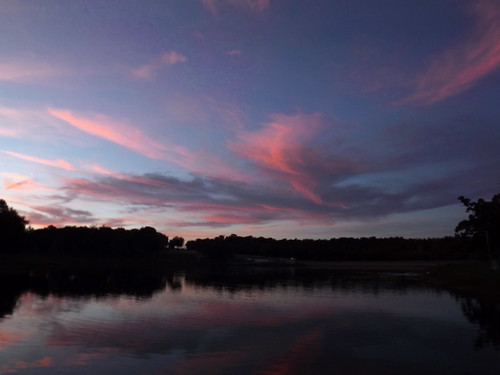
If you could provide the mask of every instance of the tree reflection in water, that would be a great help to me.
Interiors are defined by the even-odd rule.
[[[478,325],[480,329],[478,335],[475,345],[476,348],[482,348],[489,345],[492,345],[496,347],[500,347],[500,310],[498,304],[490,302],[479,301],[471,298],[461,298],[461,308],[466,318],[472,323]]]
[[[77,272],[66,270],[45,272],[31,272],[23,274],[0,276],[0,319],[14,312],[18,300],[24,293],[34,293],[40,296],[45,297],[50,295],[83,299],[88,298],[94,298],[125,295],[143,299],[151,298],[155,292],[163,290],[168,286],[174,291],[179,288],[172,275],[156,272],[136,272],[129,270],[122,270],[91,272]]]
[[[413,291],[433,289],[436,293],[444,290],[430,288],[416,274],[337,270],[329,270],[283,267],[205,267],[182,273],[156,270],[152,272],[142,270],[84,271],[75,272],[64,270],[38,273],[34,272],[0,277],[0,320],[14,313],[19,298],[26,293],[34,293],[43,297],[51,295],[83,299],[113,296],[130,296],[140,299],[149,299],[156,293],[167,290],[172,293],[182,291],[183,284],[198,288],[207,288],[221,292],[236,293],[243,291],[261,290],[278,288],[295,288],[300,287],[306,290],[329,287],[332,291],[351,292],[361,292],[375,295],[383,291],[390,291],[404,294]],[[457,296],[464,315],[471,323],[477,325],[479,329],[478,337],[474,344],[477,349],[487,346],[500,347],[500,310],[498,305]]]

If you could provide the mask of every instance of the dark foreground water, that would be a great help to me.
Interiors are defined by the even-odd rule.
[[[499,306],[453,296],[446,292],[430,288],[414,275],[402,273],[377,273],[267,268],[234,268],[230,269],[202,270],[173,274],[129,272],[74,274],[70,273],[34,274],[0,279],[0,374],[313,374],[500,374]]]

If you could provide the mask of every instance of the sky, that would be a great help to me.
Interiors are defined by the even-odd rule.
[[[500,190],[500,2],[496,0],[169,0],[78,0],[0,0],[0,197],[28,219],[32,227],[77,225],[134,228],[152,226],[169,236],[177,235],[190,239],[232,234],[284,238],[383,237],[397,236],[420,238],[453,235],[456,224],[467,216],[457,197],[489,199]]]

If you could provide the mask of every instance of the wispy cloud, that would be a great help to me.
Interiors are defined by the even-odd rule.
[[[84,132],[107,140],[132,150],[142,155],[155,159],[161,159],[165,157],[166,148],[161,144],[157,142],[145,135],[138,129],[130,125],[123,123],[118,123],[106,116],[98,114],[87,116],[78,115],[69,110],[49,108],[48,110],[51,115],[60,119]]]
[[[214,15],[216,15],[219,7],[228,4],[246,9],[255,12],[261,12],[267,9],[270,4],[270,0],[200,0],[207,10]]]
[[[229,141],[228,146],[235,154],[252,162],[273,178],[277,178],[286,182],[296,191],[318,204],[322,203],[322,199],[315,190],[318,175],[332,175],[353,167],[351,164],[321,153],[321,147],[311,147],[311,142],[325,124],[321,114],[317,113],[310,115],[301,114],[293,115],[276,114],[272,116],[272,121],[263,125],[262,129],[254,130],[242,130],[237,133],[237,140]]]
[[[20,370],[36,368],[49,367],[53,360],[49,357],[45,357],[39,360],[31,361],[25,361],[13,360],[9,361],[5,364],[0,367],[0,374],[15,373]]]
[[[284,196],[281,192],[270,189],[266,189],[262,186],[238,183],[231,180],[219,180],[196,177],[190,180],[183,180],[158,174],[134,175],[125,176],[112,174],[97,177],[92,179],[74,178],[66,179],[66,183],[62,189],[67,195],[75,197],[85,197],[97,200],[112,201],[138,207],[155,207],[164,209],[168,207],[181,214],[181,219],[174,224],[181,227],[190,226],[217,227],[239,224],[261,223],[284,218],[293,218],[298,219],[308,208],[307,202],[294,196]],[[331,210],[326,210],[320,214],[324,221],[326,213]],[[318,213],[309,213],[310,218]]]
[[[84,132],[120,145],[149,158],[168,161],[174,163],[187,169],[189,172],[216,177],[231,177],[238,180],[247,180],[246,176],[216,155],[203,150],[192,152],[184,147],[176,144],[173,141],[162,139],[161,143],[153,139],[145,134],[135,126],[122,122],[115,121],[107,116],[99,114],[83,115],[76,114],[68,110],[50,108],[48,111],[53,116]]]
[[[2,152],[11,156],[32,162],[43,164],[49,166],[60,168],[67,170],[74,170],[70,163],[62,159],[54,160],[45,159],[34,156],[19,153],[5,150],[1,150]]]
[[[0,351],[2,351],[6,348],[14,346],[18,341],[26,339],[30,336],[29,332],[22,332],[24,331],[18,332],[13,332],[3,331],[5,332],[0,332]]]
[[[77,210],[61,206],[45,206],[37,205],[39,206],[32,205],[31,209],[35,210],[35,214],[30,214],[30,223],[38,225],[45,225],[49,224],[54,225],[71,225],[75,224],[80,225],[95,224],[96,219],[91,212],[83,210]]]
[[[384,187],[356,184],[322,186],[324,203],[311,205],[309,197],[287,194],[258,184],[243,184],[228,180],[219,180],[195,177],[189,181],[159,174],[131,175],[127,178],[109,175],[99,176],[89,179],[67,179],[65,185],[59,189],[69,196],[98,201],[116,202],[122,206],[135,207],[134,211],[148,209],[170,210],[180,215],[178,220],[162,217],[158,223],[151,219],[151,224],[162,227],[167,220],[170,226],[186,228],[219,228],[232,226],[267,225],[271,223],[295,222],[304,225],[333,225],[336,220],[370,219],[379,218],[391,214],[409,212],[448,205],[453,203],[455,185],[471,171],[466,170],[402,187],[396,192],[387,191]],[[341,202],[345,203],[333,205],[329,202]],[[150,183],[156,179],[157,183]]]
[[[3,185],[6,190],[43,190],[47,189],[47,188],[36,183],[33,179],[28,176],[16,173],[1,173],[3,180]]]
[[[133,76],[138,79],[152,79],[157,73],[160,70],[164,67],[186,62],[187,61],[187,57],[175,51],[168,51],[163,53],[160,57],[154,59],[148,63],[140,66],[132,71]]]
[[[96,164],[87,166],[88,175],[82,174],[77,178],[66,178],[57,188],[60,204],[49,204],[58,207],[63,211],[42,211],[42,202],[30,203],[31,212],[24,213],[34,224],[75,223],[112,223],[122,226],[148,224],[163,230],[176,227],[199,232],[200,228],[222,228],[241,232],[248,227],[277,225],[283,227],[287,223],[297,223],[301,225],[333,225],[337,222],[356,220],[379,220],[385,216],[441,207],[454,204],[461,191],[467,191],[473,196],[482,192],[485,186],[493,186],[495,177],[490,171],[498,169],[498,165],[485,164],[491,157],[483,160],[475,148],[459,147],[452,149],[441,148],[441,143],[425,141],[445,135],[449,128],[448,124],[411,126],[387,127],[382,134],[371,134],[370,143],[362,143],[360,150],[355,150],[357,164],[351,161],[352,150],[346,151],[336,139],[326,137],[325,126],[333,126],[320,114],[301,114],[291,115],[277,114],[259,128],[252,130],[236,129],[237,137],[228,144],[238,158],[234,158],[239,166],[252,176],[251,182],[238,181],[229,174],[225,177],[209,177],[205,174],[193,172],[188,179],[160,173],[133,174],[113,171]],[[105,203],[110,207],[118,207],[114,218],[97,219],[98,213],[64,210],[69,205],[77,207],[78,202]],[[452,143],[459,146],[477,142],[473,136],[474,128],[469,133],[452,136]],[[12,185],[11,191],[21,190],[24,182],[28,187],[31,182],[27,179],[2,176]],[[482,153],[497,154],[494,142],[495,129],[488,144],[482,143]],[[484,123],[482,127],[493,130],[491,123]],[[421,147],[411,147],[415,140]],[[436,161],[447,163],[442,166],[436,165]],[[401,174],[404,169],[409,176]]]
[[[471,10],[476,22],[475,27],[470,38],[451,47],[434,57],[426,70],[415,79],[415,91],[409,96],[393,104],[407,104],[428,105],[460,93],[470,88],[479,80],[500,67],[500,4],[493,0],[477,0],[471,2]]]
[[[243,52],[241,50],[237,49],[233,49],[228,51],[227,50],[227,54],[231,56],[238,56],[243,54]]]
[[[304,159],[309,171],[302,175],[301,163],[285,163],[285,167],[280,163],[258,165],[262,172],[269,170],[268,178],[277,177],[279,184],[272,184],[264,179],[250,183],[238,182],[233,179],[211,178],[193,174],[191,178],[180,178],[158,173],[135,174],[115,172],[95,164],[87,167],[92,173],[78,178],[65,178],[57,188],[57,196],[44,195],[36,198],[30,190],[30,199],[26,202],[22,196],[23,184],[28,188],[32,182],[28,178],[4,175],[4,187],[13,187],[5,191],[11,202],[17,190],[18,204],[28,208],[21,213],[29,219],[32,225],[70,225],[106,224],[116,226],[152,225],[161,230],[171,231],[175,227],[189,235],[193,233],[216,228],[240,233],[247,228],[262,226],[268,228],[272,225],[286,227],[287,223],[296,223],[302,226],[331,226],[338,222],[357,220],[378,220],[388,215],[411,212],[454,204],[460,190],[475,191],[484,183],[494,185],[494,177],[464,186],[464,181],[472,180],[470,176],[482,176],[499,166],[487,166],[480,170],[476,167],[447,170],[431,176],[427,174],[401,185],[395,181],[396,186],[380,185],[375,176],[381,171],[398,171],[401,166],[389,159],[386,165],[373,164],[366,172],[351,166],[347,168],[328,171],[325,167],[332,160],[325,154],[317,154],[316,159],[311,157]],[[301,191],[292,186],[290,181],[294,181],[296,169],[302,179],[305,175],[315,181],[313,190]],[[92,211],[102,203],[106,202],[108,212],[116,210],[112,217],[102,217],[102,213]],[[88,203],[88,211],[77,210],[82,201]],[[321,199],[311,205],[311,200],[317,196]],[[285,168],[286,172],[278,172],[276,168]],[[306,147],[304,152],[297,155],[309,155]],[[382,176],[382,180],[389,184],[387,177]],[[294,194],[290,187],[296,190]]]
[[[0,107],[0,135],[16,138],[20,138],[24,141],[29,140],[44,141],[52,143],[61,142],[80,142],[74,136],[75,130],[69,127],[47,112],[46,108],[20,107]]]
[[[0,81],[19,82],[30,82],[58,75],[62,75],[67,73],[67,70],[42,61],[22,60],[16,61],[4,62],[0,63]]]
[[[144,185],[148,185],[159,188],[167,188],[173,185],[165,181],[161,181],[156,179],[145,177],[146,176],[129,175],[122,173],[110,171],[96,164],[90,166],[91,170],[97,173],[102,175],[109,176],[115,179],[127,181]]]
[[[15,174],[9,174],[14,176],[10,180],[14,183],[18,181],[19,185],[5,191],[7,200],[11,204],[24,216],[28,219],[31,226],[38,227],[44,227],[48,225],[62,226],[71,225],[103,225],[112,224],[119,227],[122,222],[121,218],[111,218],[107,215],[103,217],[102,212],[96,213],[96,206],[88,202],[85,205],[85,209],[79,207],[83,206],[78,200],[78,196],[72,196],[63,186],[59,185],[54,188],[39,185],[35,182],[27,177],[22,179],[23,176],[16,177]],[[113,209],[108,207],[107,213],[111,213]],[[1,174],[5,177],[4,182],[7,178],[6,174]]]

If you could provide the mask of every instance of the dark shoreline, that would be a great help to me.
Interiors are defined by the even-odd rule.
[[[100,272],[121,270],[142,273],[161,271],[183,271],[194,267],[219,266],[225,265],[240,267],[282,267],[329,270],[334,270],[378,272],[409,272],[419,274],[425,282],[434,287],[446,290],[460,296],[479,299],[497,304],[500,303],[500,272],[491,270],[488,261],[452,261],[448,260],[438,261],[343,261],[331,262],[309,261],[298,261],[293,263],[281,264],[271,263],[267,264],[241,263],[234,264],[201,260],[197,257],[189,256],[162,254],[150,257],[80,257],[74,256],[55,257],[26,255],[0,255],[0,277],[23,274],[33,272],[37,273],[55,271],[68,270],[91,272]]]

